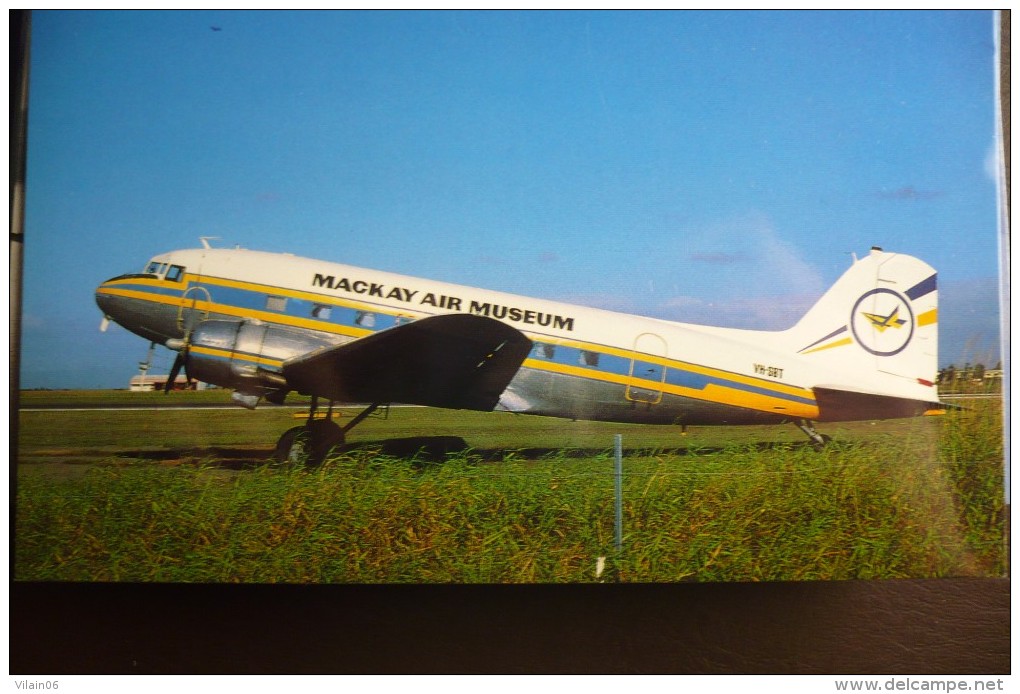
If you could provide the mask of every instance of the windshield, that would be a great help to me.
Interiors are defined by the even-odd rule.
[[[180,281],[183,277],[185,270],[183,266],[152,260],[147,264],[144,274],[152,275],[164,280],[175,282]]]

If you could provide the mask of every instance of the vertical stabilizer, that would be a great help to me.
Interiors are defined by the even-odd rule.
[[[915,258],[874,248],[868,256],[857,261],[792,329],[785,331],[786,345],[810,362],[832,373],[832,387],[860,392],[934,401],[938,398],[934,387],[937,371],[937,283],[935,269]]]

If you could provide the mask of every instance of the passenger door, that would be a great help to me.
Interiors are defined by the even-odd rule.
[[[646,357],[667,357],[667,343],[661,336],[650,333],[642,333],[635,339],[634,348],[635,354],[631,361],[625,395],[626,399],[635,402],[642,402],[650,404],[657,404],[662,400],[664,383],[667,369],[664,365]]]

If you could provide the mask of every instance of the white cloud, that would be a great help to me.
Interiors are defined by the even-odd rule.
[[[828,288],[820,272],[802,257],[796,248],[782,238],[765,214],[752,213],[705,230],[695,239],[685,238],[686,260],[693,267],[687,276],[691,283],[697,282],[699,287],[683,286],[684,293],[665,298],[657,304],[657,315],[668,319],[730,327],[765,329],[780,329],[793,325]]]
[[[781,330],[791,326],[802,317],[821,295],[807,294],[766,297],[732,298],[715,301],[696,300],[689,297],[681,297],[664,302],[657,313],[659,317],[682,322],[723,327],[765,330]]]

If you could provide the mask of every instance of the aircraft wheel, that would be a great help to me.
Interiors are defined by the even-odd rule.
[[[336,423],[326,420],[315,420],[311,424],[294,427],[286,431],[278,440],[273,456],[277,462],[289,464],[305,464],[311,466],[319,465],[335,446],[341,445],[344,441],[344,432]]]
[[[315,420],[308,427],[311,438],[312,448],[308,461],[309,465],[320,465],[334,448],[341,445],[345,442],[345,435],[343,429],[333,421],[327,420]]]
[[[305,426],[298,426],[287,430],[279,439],[274,450],[273,457],[278,463],[293,464],[302,464],[307,462],[311,451],[311,439]]]
[[[815,450],[819,452],[823,451],[832,440],[831,436],[822,434],[820,435],[821,441],[812,441],[811,445],[812,445]]]

